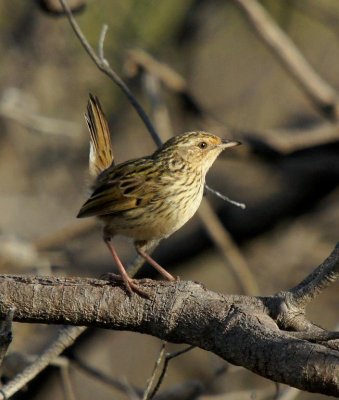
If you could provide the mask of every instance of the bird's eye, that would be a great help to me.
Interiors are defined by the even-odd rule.
[[[207,143],[203,141],[201,142],[200,142],[198,146],[199,146],[200,149],[204,149],[207,148]]]

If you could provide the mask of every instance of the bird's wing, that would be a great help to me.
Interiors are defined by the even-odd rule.
[[[93,192],[91,196],[82,207],[77,217],[101,216],[111,214],[116,214],[120,212],[125,211],[144,206],[159,196],[160,182],[156,179],[157,173],[157,167],[151,159],[147,158],[143,158],[125,163],[109,169],[99,176]]]

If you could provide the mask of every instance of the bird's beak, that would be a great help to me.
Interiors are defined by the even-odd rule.
[[[234,147],[242,144],[240,143],[242,142],[230,140],[224,139],[222,139],[222,141],[221,145],[223,148],[224,149]]]

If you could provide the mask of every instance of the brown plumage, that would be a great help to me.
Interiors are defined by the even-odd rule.
[[[169,280],[175,279],[147,254],[147,250],[162,239],[168,237],[182,226],[194,215],[200,204],[203,194],[205,175],[221,151],[241,143],[223,139],[206,132],[191,132],[171,138],[159,149],[152,155],[128,161],[115,166],[113,162],[109,133],[107,123],[97,98],[90,96],[86,117],[87,122],[90,132],[90,170],[92,175],[96,177],[93,187],[93,193],[81,208],[78,217],[85,217],[96,216],[104,222],[104,239],[108,246],[129,292],[135,291],[141,293],[136,284],[127,274],[114,248],[111,240],[114,235],[119,234],[134,238],[136,250],[154,267]]]
[[[103,112],[98,98],[90,94],[87,109],[87,113],[85,113],[85,118],[90,134],[89,172],[94,179],[103,171],[113,164],[113,157],[110,134],[106,118]]]

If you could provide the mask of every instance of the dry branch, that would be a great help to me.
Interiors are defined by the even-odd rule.
[[[290,291],[267,297],[255,297],[236,295],[222,295],[207,290],[199,284],[191,282],[159,282],[148,280],[139,281],[143,290],[149,294],[149,300],[136,295],[128,297],[122,287],[105,281],[92,279],[43,277],[0,276],[0,290],[2,294],[0,308],[0,312],[4,315],[12,306],[16,309],[13,320],[20,322],[65,324],[91,326],[117,330],[127,330],[148,334],[176,343],[186,343],[213,352],[231,363],[242,366],[270,379],[305,390],[339,396],[339,351],[332,348],[334,343],[338,344],[339,332],[325,332],[305,318],[305,305],[324,287],[323,282],[333,282],[338,276],[339,244],[328,259],[295,288]],[[295,300],[295,296],[304,286],[302,305]]]
[[[9,383],[1,387],[0,392],[0,400],[6,400],[21,389],[44,369],[54,361],[56,357],[60,355],[67,347],[71,346],[74,342],[85,329],[84,327],[75,326],[73,327],[69,327],[60,330],[58,337],[42,354],[20,373],[13,378]],[[33,295],[31,300],[34,299],[34,293]],[[22,303],[21,306],[25,307]]]
[[[164,87],[178,95],[190,100],[190,103],[194,104],[195,116],[200,118],[202,123],[208,129],[221,131],[221,134],[226,134],[239,139],[243,139],[251,144],[255,142],[261,142],[278,152],[284,154],[288,154],[295,151],[339,141],[339,124],[327,122],[315,123],[309,127],[301,128],[275,129],[267,129],[251,131],[242,131],[236,128],[226,127],[218,121],[208,111],[203,108],[190,92],[186,80],[176,71],[170,66],[159,61],[144,51],[138,49],[128,52],[125,63],[125,68],[130,76],[135,76],[138,71],[142,71],[149,75],[153,74]],[[234,202],[228,198],[225,200],[241,207],[241,203]],[[215,193],[215,191],[206,185],[207,189]],[[158,127],[157,122],[156,118],[153,119]],[[224,195],[218,195],[219,198]]]
[[[280,62],[305,92],[320,111],[325,115],[336,120],[338,119],[338,102],[339,98],[337,92],[323,79],[319,75],[307,61],[289,37],[280,28],[262,6],[255,0],[235,0],[235,2],[245,14],[247,18],[265,44],[268,46]]]
[[[105,37],[104,29],[101,37],[99,49],[99,57],[95,52],[88,42],[75,20],[69,7],[65,0],[60,0],[60,1],[72,28],[85,50],[97,67],[117,85],[126,96],[128,100],[140,117],[157,146],[161,146],[162,142],[159,136],[145,112],[135,97],[125,83],[111,67],[108,62],[104,57],[103,46],[103,41]]]
[[[258,131],[243,132],[239,131],[237,133],[237,137],[241,139],[248,140],[250,144],[251,142],[260,142],[272,148],[282,154],[287,154],[305,149],[337,142],[339,141],[339,127],[338,123],[318,123],[306,128],[274,129],[270,129]]]

